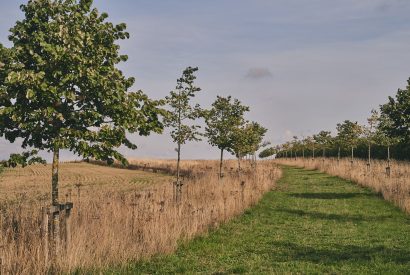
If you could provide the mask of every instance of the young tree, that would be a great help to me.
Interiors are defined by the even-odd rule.
[[[150,100],[142,91],[126,93],[134,82],[134,78],[126,78],[117,67],[118,62],[127,61],[127,55],[119,55],[119,46],[115,41],[128,38],[125,24],[114,25],[106,21],[107,13],[100,14],[97,9],[92,8],[92,0],[61,0],[57,1],[37,0],[21,6],[25,16],[22,21],[18,21],[11,31],[9,38],[13,46],[9,49],[1,48],[0,93],[0,135],[13,143],[18,138],[22,139],[22,148],[30,147],[53,153],[51,199],[52,203],[53,231],[54,238],[58,233],[59,197],[58,189],[59,163],[59,154],[61,149],[67,149],[84,158],[90,157],[111,162],[117,159],[126,164],[126,160],[117,150],[122,144],[131,149],[137,148],[127,137],[127,133],[137,133],[148,136],[151,131],[162,132],[162,125],[158,118],[159,113],[158,102]],[[3,52],[8,52],[6,59]],[[55,238],[51,248],[55,245]]]
[[[329,131],[320,131],[318,134],[313,136],[313,138],[316,143],[322,150],[322,152],[323,160],[326,156],[326,149],[330,147],[332,144],[332,139],[331,132]]]
[[[368,170],[370,170],[371,160],[371,147],[375,142],[376,133],[376,129],[379,119],[379,114],[374,108],[371,112],[371,116],[367,119],[368,123],[368,125],[364,126],[363,129],[363,135],[367,143],[368,147],[368,160],[367,164]]]
[[[397,93],[395,99],[389,96],[389,102],[381,106],[381,114],[389,118],[390,122],[389,128],[385,128],[385,131],[387,131],[390,137],[394,137],[399,139],[407,143],[410,143],[410,77],[407,82],[408,84],[405,90],[399,89]]]
[[[354,149],[357,145],[361,134],[362,134],[362,127],[356,122],[352,122],[348,120],[346,120],[342,123],[337,124],[338,138],[342,141],[344,145],[351,148],[351,161],[353,164],[354,154]]]
[[[188,141],[198,141],[200,134],[198,130],[201,126],[191,123],[196,119],[200,117],[200,105],[192,106],[190,101],[201,89],[195,86],[194,82],[197,77],[193,74],[199,69],[197,68],[187,67],[183,72],[182,77],[177,80],[177,85],[175,91],[171,91],[169,96],[166,97],[166,101],[169,107],[169,111],[164,120],[165,126],[172,128],[171,135],[173,142],[177,144],[177,186],[180,186],[180,168],[181,146]]]
[[[390,147],[399,144],[401,140],[402,139],[394,136],[390,136],[390,131],[392,128],[393,123],[390,118],[390,117],[382,113],[378,118],[378,122],[376,126],[375,138],[375,142],[376,142],[383,146],[387,147],[387,163],[386,172],[389,177],[390,175],[391,168],[390,161]]]
[[[212,105],[211,109],[204,112],[205,122],[206,122],[205,135],[208,139],[208,142],[213,146],[220,148],[220,165],[219,174],[222,178],[223,152],[228,151],[234,154],[232,147],[234,141],[233,137],[236,129],[244,125],[245,122],[244,117],[245,112],[249,111],[249,107],[242,105],[240,101],[231,97],[232,96],[224,97],[218,96],[216,100]]]

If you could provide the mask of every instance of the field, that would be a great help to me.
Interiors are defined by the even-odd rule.
[[[279,181],[275,190],[267,193],[258,205],[246,211],[244,215],[235,219],[204,236],[196,238],[191,242],[183,244],[174,255],[156,257],[152,260],[129,264],[127,267],[106,269],[102,273],[109,274],[174,274],[178,273],[189,274],[260,274],[407,274],[410,269],[410,223],[407,215],[381,198],[378,194],[357,186],[351,182],[315,171],[286,167],[283,178]]]
[[[368,168],[367,161],[359,159],[355,159],[352,164],[350,159],[343,158],[339,160],[332,158],[318,158],[314,159],[308,158],[289,159],[279,159],[275,161],[278,163],[292,165],[300,167],[305,167],[309,169],[317,169],[323,172],[346,179],[351,180],[363,187],[370,188],[383,196],[383,198],[393,203],[409,214],[410,212],[410,163],[401,161],[392,161],[390,165],[390,175],[388,176],[386,172],[387,162],[382,160],[372,160]]]
[[[62,228],[63,237],[59,243],[57,265],[58,271],[71,272],[126,264],[130,262],[145,259],[157,254],[170,253],[176,249],[178,242],[191,239],[197,235],[205,233],[211,228],[216,228],[258,202],[262,195],[273,188],[281,170],[272,163],[265,162],[254,167],[244,164],[245,168],[239,173],[235,171],[236,162],[226,162],[225,175],[221,180],[217,174],[218,161],[194,162],[183,162],[182,168],[191,170],[189,175],[184,175],[182,191],[176,202],[172,177],[157,172],[161,168],[173,169],[170,161],[157,161],[154,169],[147,169],[154,164],[144,160],[144,170],[156,171],[157,173],[142,171],[113,168],[93,164],[79,163],[62,164],[61,175],[62,185],[60,198],[69,200],[71,188],[71,200],[75,205],[66,226]],[[49,270],[47,231],[43,229],[48,222],[42,207],[49,201],[47,191],[50,174],[49,167],[34,166],[25,168],[8,169],[0,176],[3,193],[0,215],[0,223],[1,237],[0,241],[2,265],[0,266],[2,273],[24,274],[29,273],[43,274]],[[80,194],[77,194],[77,184],[81,184]],[[59,224],[65,225],[64,215]]]
[[[156,174],[133,170],[120,170],[113,168],[100,166],[84,163],[62,163],[60,166],[60,173],[59,177],[60,183],[60,198],[65,199],[66,195],[75,200],[79,189],[84,199],[96,190],[132,191],[152,184],[166,181],[170,181],[170,177],[163,174]],[[7,203],[25,203],[40,202],[49,203],[51,171],[51,165],[33,165],[23,168],[5,169],[0,176],[0,200],[2,204]]]

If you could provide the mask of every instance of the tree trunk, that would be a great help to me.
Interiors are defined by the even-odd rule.
[[[313,146],[313,156],[312,154],[314,160],[315,158],[315,148]]]
[[[370,171],[371,159],[371,145],[372,144],[368,143],[368,161],[367,165],[368,171]]]
[[[302,151],[303,159],[305,158],[305,152],[303,147]]]
[[[238,171],[241,171],[241,158],[239,154],[238,157]]]
[[[354,148],[352,145],[351,150],[351,163],[353,163],[354,155]]]
[[[341,150],[340,145],[338,148],[338,159],[337,157],[338,164],[340,160]]]
[[[182,144],[178,143],[177,154],[177,184],[179,184],[180,174],[180,157],[181,149],[181,145]]]
[[[223,149],[221,149],[220,160],[220,165],[219,169],[220,167],[219,172],[219,177],[222,178],[222,174],[223,162]]]
[[[59,160],[59,149],[56,145],[53,152],[52,175],[52,188],[51,193],[52,205],[51,209],[52,221],[51,227],[52,231],[52,235],[51,246],[50,250],[51,266],[52,270],[56,270],[57,258],[59,241],[59,233],[60,229],[59,222],[59,201],[58,182]]]
[[[390,157],[390,147],[388,144],[387,149],[387,164],[386,173],[389,178],[391,175]]]

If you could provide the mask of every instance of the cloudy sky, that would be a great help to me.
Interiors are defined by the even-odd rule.
[[[219,95],[236,97],[251,108],[248,119],[258,121],[269,129],[266,139],[278,144],[293,135],[309,135],[323,129],[334,130],[336,123],[349,119],[364,122],[371,109],[383,103],[401,87],[405,87],[406,81],[410,75],[410,0],[214,0],[204,1],[182,0],[137,0],[94,0],[94,6],[110,15],[109,19],[116,23],[125,22],[131,35],[130,39],[121,44],[122,52],[129,55],[129,61],[121,66],[127,75],[136,77],[135,89],[142,89],[153,98],[164,98],[175,85],[176,80],[186,66],[199,66],[198,84],[203,90],[196,100],[206,107]],[[131,137],[140,147],[135,151],[125,151],[126,155],[133,157],[157,157],[170,158],[175,155],[174,147],[166,133],[161,136]],[[0,43],[10,45],[7,40],[8,30],[22,14],[17,6],[25,1],[0,0]],[[216,158],[219,154],[205,142],[187,144],[183,149],[183,157],[188,158]],[[0,140],[0,159],[17,149],[19,145],[9,145],[6,141]],[[64,158],[69,159],[74,157],[64,152]]]

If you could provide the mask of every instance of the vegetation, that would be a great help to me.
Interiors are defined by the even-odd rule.
[[[205,236],[199,237],[188,243],[182,245],[175,254],[158,257],[150,261],[127,265],[126,267],[106,270],[107,274],[115,273],[144,274],[172,274],[179,273],[194,274],[198,273],[213,274],[248,273],[253,274],[315,273],[378,274],[386,273],[393,274],[406,273],[409,269],[410,238],[407,233],[410,229],[407,216],[396,208],[382,200],[378,195],[344,180],[317,172],[295,168],[284,168],[284,176],[280,181],[276,190],[266,194],[259,204],[246,212],[243,216],[237,218]]]
[[[247,208],[257,203],[264,193],[272,189],[280,175],[280,169],[271,163],[261,164],[251,170],[249,165],[244,165],[240,181],[236,173],[227,173],[223,179],[218,178],[219,161],[181,161],[181,169],[191,171],[191,176],[184,175],[187,188],[182,189],[183,195],[177,204],[173,198],[172,178],[168,175],[100,166],[84,163],[70,163],[61,165],[63,194],[75,204],[68,225],[68,244],[65,239],[61,240],[61,252],[57,256],[58,273],[90,270],[115,265],[125,265],[131,261],[150,257],[154,255],[173,252],[176,248],[178,241],[187,240],[207,232],[209,228],[215,227],[242,213]],[[24,168],[6,169],[0,180],[0,184],[5,192],[0,194],[0,235],[2,259],[1,274],[26,274],[28,269],[33,274],[46,274],[50,267],[45,251],[47,247],[43,229],[45,222],[41,207],[47,205],[47,178],[51,175],[50,166],[36,165]],[[172,167],[175,172],[175,162],[155,160],[155,167]],[[224,161],[226,171],[236,166],[236,161]],[[153,163],[147,160],[145,164]]]
[[[209,144],[220,149],[220,165],[219,174],[222,178],[223,156],[224,151],[234,153],[234,144],[235,140],[234,138],[238,128],[244,126],[245,122],[244,115],[245,112],[249,111],[249,107],[242,105],[238,99],[234,99],[230,96],[226,97],[221,97],[219,95],[212,105],[211,109],[205,111],[204,115],[206,124],[205,135],[208,139]]]
[[[191,106],[190,100],[195,96],[195,94],[201,90],[200,88],[194,85],[194,81],[197,77],[193,74],[199,69],[197,68],[187,67],[183,72],[182,77],[177,80],[177,85],[175,91],[171,91],[170,94],[166,99],[167,104],[169,107],[169,111],[164,120],[166,126],[171,128],[171,135],[173,142],[177,144],[177,177],[176,184],[177,192],[180,193],[181,184],[180,181],[180,169],[181,149],[181,145],[185,144],[188,141],[200,141],[199,136],[200,134],[198,130],[200,126],[192,123],[192,122],[201,117],[201,111],[199,105]],[[192,124],[185,124],[188,122]]]

